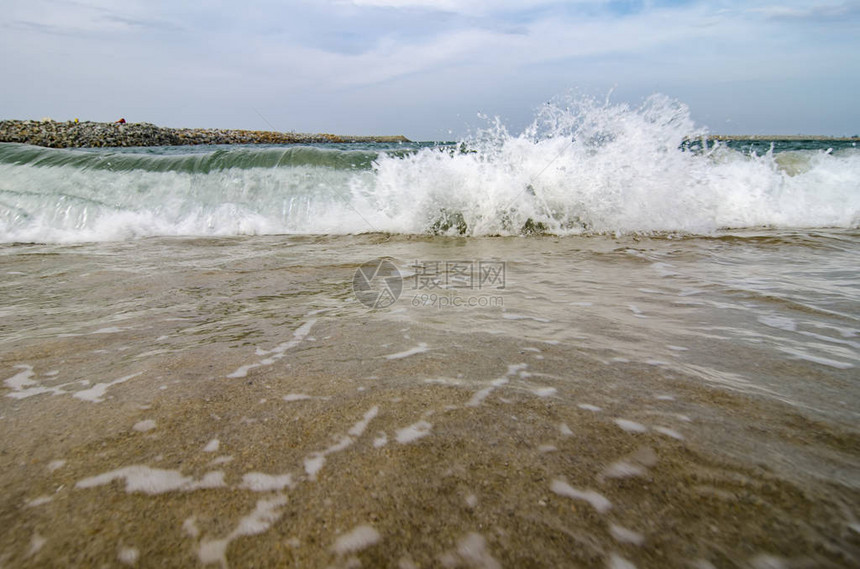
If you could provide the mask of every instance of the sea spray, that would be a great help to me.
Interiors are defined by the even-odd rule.
[[[338,234],[377,231],[410,234],[499,235],[685,232],[702,235],[726,228],[773,227],[856,227],[860,222],[860,152],[849,144],[833,149],[795,149],[789,152],[732,150],[726,143],[707,141],[705,130],[695,125],[685,104],[657,94],[637,107],[585,98],[558,100],[539,108],[532,124],[519,134],[512,134],[499,119],[488,121],[488,127],[455,144],[360,144],[347,147],[317,146],[218,147],[73,150],[47,149],[0,143],[0,241],[72,242],[118,240],[150,236],[212,236],[294,233]]]
[[[741,154],[716,143],[698,151],[684,142],[705,135],[692,124],[687,107],[662,96],[653,96],[638,109],[581,99],[566,106],[552,104],[542,107],[534,123],[518,136],[512,135],[498,122],[463,145],[465,151],[446,154],[424,150],[410,157],[395,159],[383,156],[377,161],[375,185],[370,191],[389,218],[396,221],[395,230],[408,232],[432,229],[441,215],[461,214],[468,234],[479,235],[527,233],[529,228],[540,227],[553,234],[674,231],[706,233],[719,229],[759,226],[801,227],[857,225],[860,208],[860,155],[856,151],[835,155],[824,152],[807,152],[808,167],[782,169],[774,154]]]

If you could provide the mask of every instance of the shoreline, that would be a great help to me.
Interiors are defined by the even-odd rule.
[[[0,142],[20,143],[51,148],[141,147],[152,146],[181,146],[227,144],[298,144],[321,143],[386,143],[411,142],[403,135],[382,136],[359,136],[324,133],[305,133],[225,129],[181,128],[161,127],[148,123],[135,123],[65,122],[25,120],[0,120]]]

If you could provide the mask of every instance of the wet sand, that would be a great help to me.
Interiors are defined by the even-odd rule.
[[[669,341],[625,304],[650,312],[630,288],[617,312],[595,301],[588,320],[578,313],[576,331],[541,293],[541,276],[556,283],[557,259],[571,256],[570,248],[612,250],[620,243],[583,244],[564,240],[430,240],[365,236],[354,238],[170,241],[64,248],[6,247],[0,267],[7,278],[5,292],[0,398],[0,565],[7,567],[195,566],[266,567],[685,567],[846,567],[860,564],[860,435],[851,414],[856,407],[855,371],[781,357],[765,345],[719,342],[686,330],[673,330],[677,361],[646,358]],[[508,259],[505,307],[455,311],[396,306],[386,311],[369,311],[354,301],[350,284],[357,265],[373,254],[408,260],[418,256]],[[809,379],[843,398],[830,410],[802,391],[777,392],[766,377]],[[603,299],[614,299],[610,274],[576,277],[601,283]],[[719,328],[719,293],[708,291],[710,321]],[[637,260],[621,269],[642,289]],[[746,389],[737,370],[747,370],[746,379],[762,381]],[[700,306],[690,322],[705,318]]]

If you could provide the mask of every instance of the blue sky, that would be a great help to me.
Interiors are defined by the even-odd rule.
[[[41,118],[149,122],[167,126],[242,128],[366,134],[402,134],[419,141],[457,138],[485,124],[477,115],[499,116],[515,132],[530,122],[538,105],[572,92],[603,97],[612,90],[612,100],[636,105],[653,92],[663,93],[688,104],[697,123],[716,133],[860,135],[860,0],[820,0],[770,2],[671,0],[267,0],[194,2],[154,0],[3,0],[0,11],[0,118]]]

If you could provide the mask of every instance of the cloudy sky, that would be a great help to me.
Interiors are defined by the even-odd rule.
[[[860,133],[860,0],[819,0],[764,2],[735,0],[265,0],[190,2],[183,0],[0,0],[0,118],[41,118],[147,122],[168,126],[243,128],[367,134],[403,134],[415,140],[454,139],[484,125],[477,113],[499,117],[515,132],[527,124],[540,104],[573,92],[604,97],[612,90],[612,101],[637,104],[650,93],[661,92],[689,104],[695,121],[716,133],[763,133],[851,135]]]

